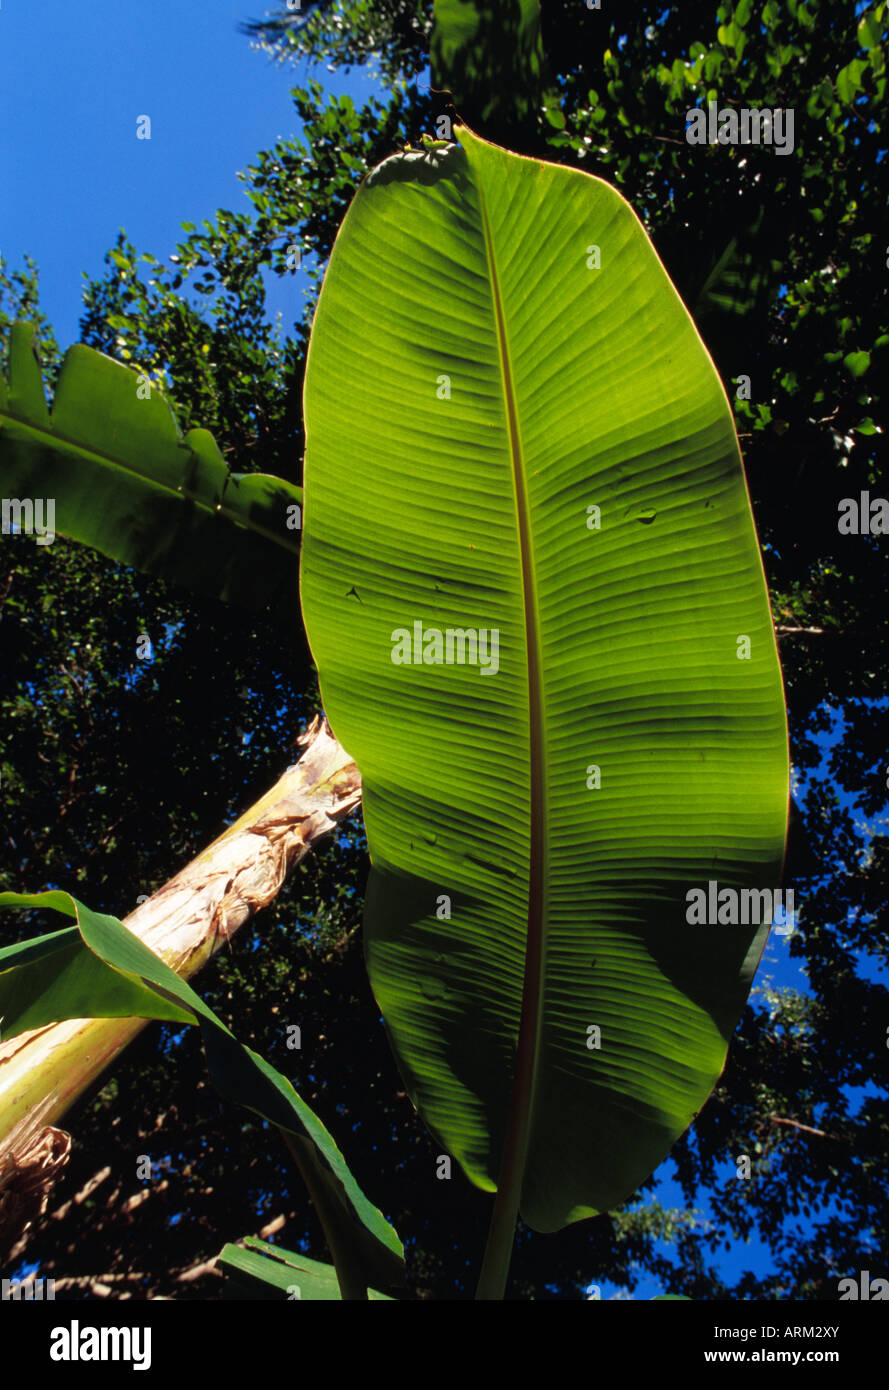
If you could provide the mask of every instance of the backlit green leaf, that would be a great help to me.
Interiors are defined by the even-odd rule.
[[[623,1202],[657,1165],[706,1100],[720,1073],[769,925],[689,926],[687,894],[712,882],[733,890],[778,888],[789,790],[783,693],[765,583],[730,407],[706,350],[633,211],[611,186],[577,171],[517,157],[459,129],[460,144],[432,159],[410,154],[385,161],[360,187],[335,244],[315,319],[306,375],[306,530],[302,555],[302,605],[328,717],[363,774],[365,819],[372,863],[365,922],[368,969],[408,1090],[434,1132],[480,1188],[519,1182],[523,1216],[546,1231]]]

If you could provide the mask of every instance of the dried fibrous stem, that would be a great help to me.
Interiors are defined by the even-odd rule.
[[[361,803],[361,784],[358,769],[334,738],[325,719],[316,718],[302,737],[303,755],[263,797],[188,865],[124,919],[124,924],[183,978],[191,978],[253,915],[272,902],[290,872],[316,844]],[[54,1124],[147,1023],[143,1019],[72,1019],[35,1029],[0,1044],[0,1235],[14,1239],[45,1207],[49,1191],[68,1155],[70,1140]]]

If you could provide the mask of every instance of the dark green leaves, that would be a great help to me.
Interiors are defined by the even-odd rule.
[[[435,0],[431,50],[432,84],[435,89],[451,94],[460,117],[467,125],[493,138],[505,138],[507,129],[515,145],[521,126],[534,126],[543,94],[545,66],[541,37],[539,0]]]

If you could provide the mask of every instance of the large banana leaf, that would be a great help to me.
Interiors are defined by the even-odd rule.
[[[8,385],[0,374],[0,496],[7,499],[54,499],[55,532],[87,545],[114,559],[198,592],[252,608],[295,601],[302,490],[272,474],[231,474],[211,433],[195,428],[183,436],[167,402],[154,387],[149,391],[137,372],[84,345],[74,345],[65,354],[50,414],[35,353],[33,326],[17,322],[10,332]]]
[[[387,160],[364,181],[339,232],[315,317],[306,378],[307,450],[301,584],[304,615],[332,728],[361,769],[372,870],[365,917],[368,972],[409,1091],[431,1128],[480,1188],[519,1187],[525,1221],[547,1232],[630,1197],[693,1118],[718,1080],[769,926],[690,926],[686,895],[692,888],[777,888],[789,790],[782,682],[760,556],[730,407],[707,352],[632,209],[612,187],[584,173],[514,156],[462,130],[459,148]],[[457,664],[461,638],[446,646],[448,629],[499,633],[499,661]],[[419,664],[406,664],[417,623],[425,633]]]

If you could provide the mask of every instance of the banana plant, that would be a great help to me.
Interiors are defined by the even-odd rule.
[[[504,1296],[516,1217],[549,1232],[622,1203],[654,1169],[700,1109],[719,1076],[770,925],[691,924],[687,897],[713,883],[732,892],[773,890],[780,880],[788,797],[787,735],[780,672],[760,554],[730,407],[709,355],[634,212],[610,185],[581,172],[518,157],[458,127],[458,143],[387,159],[361,185],[336,240],[313,325],[304,394],[307,441],[301,570],[302,611],[332,728],[360,770],[372,870],[364,915],[368,971],[406,1086],[427,1124],[474,1184],[496,1196],[478,1297]]]
[[[475,1185],[497,1195],[478,1297],[502,1298],[517,1214],[546,1233],[627,1200],[692,1121],[717,1081],[771,923],[691,925],[690,893],[776,890],[782,866],[790,785],[781,676],[761,559],[730,406],[709,355],[631,206],[609,185],[582,172],[516,156],[457,127],[458,146],[392,157],[370,173],[352,202],[333,249],[312,329],[305,386],[306,458],[301,588],[304,619],[332,729],[359,768],[372,873],[366,897],[365,946],[370,978],[408,1091],[433,1132]]]

